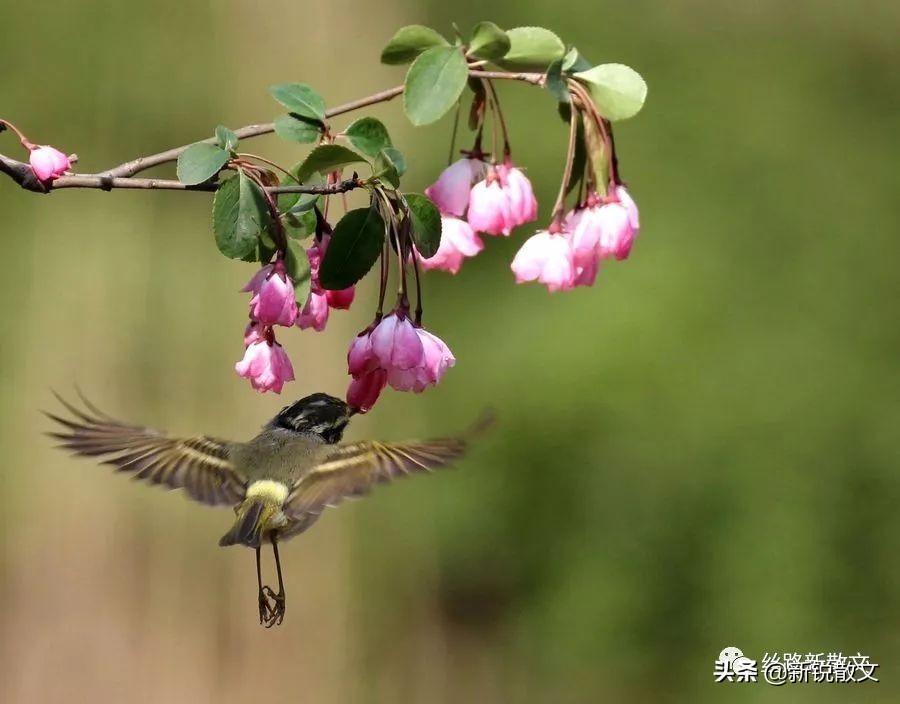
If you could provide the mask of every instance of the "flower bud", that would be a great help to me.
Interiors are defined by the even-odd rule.
[[[348,405],[362,413],[368,412],[375,404],[387,382],[387,371],[380,369],[376,369],[357,378],[353,378],[347,391],[346,400]]]
[[[36,177],[43,182],[48,182],[64,174],[71,166],[68,156],[62,152],[50,146],[38,146],[31,149],[29,160],[32,169]]]

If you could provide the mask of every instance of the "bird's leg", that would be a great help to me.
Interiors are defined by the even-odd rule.
[[[279,589],[277,594],[268,586],[264,587],[265,595],[272,599],[274,605],[269,607],[271,611],[270,615],[265,625],[267,628],[275,625],[280,625],[284,618],[286,607],[284,584],[276,535],[272,533],[271,538],[278,579],[278,585]]]
[[[262,584],[261,565],[261,547],[255,547],[256,557],[256,568],[258,584],[258,597],[260,624],[267,623],[271,617],[272,610]]]

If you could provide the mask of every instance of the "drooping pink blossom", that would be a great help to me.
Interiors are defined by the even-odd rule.
[[[440,245],[436,253],[431,257],[427,259],[416,253],[419,262],[424,270],[439,269],[455,274],[459,271],[465,258],[475,256],[484,249],[484,243],[467,222],[452,215],[442,214],[441,221],[442,225]]]
[[[470,193],[467,218],[469,223],[474,231],[494,235],[501,235],[508,236],[516,224],[511,211],[510,200],[502,182],[497,167],[490,167],[488,171],[486,177],[473,186]]]
[[[356,383],[350,385],[356,399],[363,397],[379,384],[375,399],[385,383],[397,390],[420,392],[429,386],[437,384],[456,360],[449,348],[440,338],[411,322],[403,312],[395,311],[369,330],[364,331],[354,339],[348,350],[348,370]]]
[[[536,281],[545,284],[550,292],[574,288],[577,273],[571,241],[566,235],[543,230],[531,237],[525,242],[515,256],[511,265],[517,283]]]
[[[573,282],[574,286],[581,286],[590,287],[595,283],[599,270],[599,259],[596,253],[592,256],[585,259],[579,264],[576,260],[575,270],[576,274]]]
[[[31,149],[29,159],[31,167],[36,177],[43,182],[48,182],[62,175],[72,167],[68,156],[62,152],[50,146],[36,146]]]
[[[246,327],[244,335],[244,345],[247,347],[254,343],[265,339],[265,327],[257,321],[251,320]]]
[[[382,369],[376,369],[372,371],[352,379],[347,392],[346,399],[348,405],[362,413],[368,412],[375,404],[387,382],[387,372]]]
[[[325,328],[329,315],[329,308],[327,296],[325,292],[320,289],[318,290],[310,290],[306,301],[296,320],[297,326],[301,329],[313,329],[320,332]]]
[[[420,393],[430,385],[437,385],[448,368],[454,366],[456,360],[449,348],[440,338],[421,328],[415,328],[423,347],[424,353],[422,362],[419,366],[406,370],[394,369],[388,375],[388,383],[396,390]]]
[[[235,370],[239,376],[250,379],[252,388],[260,392],[273,391],[280,394],[285,382],[294,380],[294,373],[292,365],[283,347],[272,339],[268,340],[264,338],[249,345],[246,349],[243,359],[235,364]]]
[[[290,326],[295,323],[298,313],[294,290],[293,282],[286,273],[284,263],[280,260],[273,264],[269,264],[261,268],[241,290],[255,293],[250,302],[251,317],[266,325],[275,325]]]
[[[608,202],[597,209],[597,220],[599,232],[598,253],[601,258],[614,257],[619,260],[627,259],[634,242],[636,231],[632,224],[632,217],[625,205],[619,202]]]
[[[629,214],[629,221],[636,235],[640,229],[639,218],[639,212],[636,203],[624,185],[619,184],[615,188],[615,192],[619,200]]]
[[[390,372],[394,370],[407,370],[421,365],[424,357],[424,349],[414,326],[407,316],[397,312],[393,312],[381,320],[371,333],[371,347],[380,367]]]
[[[363,375],[379,368],[379,361],[372,350],[371,337],[371,330],[367,330],[357,336],[351,344],[348,350],[348,372],[355,377]]]
[[[515,227],[537,219],[538,206],[531,183],[522,170],[513,166],[508,162],[505,164],[497,167],[500,177],[501,184],[506,194],[509,205],[509,215]]]
[[[480,175],[484,167],[484,162],[478,159],[464,158],[458,160],[443,170],[435,183],[425,189],[425,193],[438,207],[441,212],[450,214],[460,217],[464,214],[469,204],[470,191],[472,184]]]

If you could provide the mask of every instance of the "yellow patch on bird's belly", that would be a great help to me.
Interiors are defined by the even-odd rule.
[[[246,492],[246,498],[260,497],[282,505],[288,496],[289,490],[287,486],[281,482],[272,480],[260,480],[252,483],[248,488]]]

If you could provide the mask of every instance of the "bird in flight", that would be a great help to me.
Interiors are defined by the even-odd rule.
[[[82,396],[83,410],[56,396],[70,415],[46,414],[61,427],[50,435],[60,441],[60,447],[82,456],[102,458],[103,463],[153,484],[183,489],[191,499],[210,506],[233,506],[237,518],[220,540],[219,546],[243,545],[255,549],[260,623],[268,628],[283,623],[286,601],[278,545],[308,529],[327,506],[335,506],[345,499],[365,495],[373,486],[408,474],[446,466],[465,452],[471,435],[398,443],[371,441],[340,443],[344,430],[356,411],[340,399],[318,392],[285,407],[248,442],[232,442],[207,436],[174,438],[151,428],[124,423],[104,414]],[[261,582],[261,547],[268,542],[272,547],[278,579],[278,592]]]

